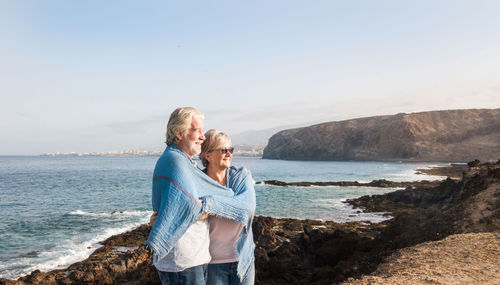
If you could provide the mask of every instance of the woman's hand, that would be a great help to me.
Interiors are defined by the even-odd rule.
[[[209,216],[209,214],[208,213],[204,213],[199,219],[200,220],[204,220],[208,218]],[[202,204],[204,203],[203,199],[199,198],[199,200],[201,203]]]
[[[154,226],[156,220],[158,216],[158,212],[154,211],[150,218],[149,224],[152,226]],[[204,220],[208,218],[209,216],[209,214],[207,213],[203,214],[199,219],[200,220]]]
[[[154,211],[150,218],[149,224],[152,226],[154,226],[154,224],[158,216],[158,212],[156,211]]]

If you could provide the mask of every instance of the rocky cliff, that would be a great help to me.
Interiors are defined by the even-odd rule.
[[[469,161],[476,158],[484,160],[500,159],[500,109],[472,109],[470,110],[458,110],[438,111],[370,117],[336,122],[329,122],[302,128],[284,130],[272,136],[264,150],[263,158],[271,159],[302,160],[335,160],[382,161],[386,160],[417,161]]]

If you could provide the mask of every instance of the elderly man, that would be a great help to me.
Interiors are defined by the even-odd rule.
[[[203,215],[200,219],[190,226],[180,238],[175,246],[166,257],[159,260],[155,253],[154,264],[158,271],[163,284],[177,283],[198,284],[205,284],[206,272],[206,264],[210,261],[209,246],[209,230],[207,221]],[[166,143],[170,148],[177,148],[183,151],[193,164],[192,158],[201,152],[201,145],[205,138],[203,132],[204,125],[203,123],[204,115],[193,107],[177,108],[171,115],[167,126]],[[156,166],[154,177],[153,188],[162,186],[156,184],[160,180],[156,174],[162,172],[161,168],[171,166],[167,163],[161,163],[163,156],[161,156]],[[161,197],[153,197],[153,207],[155,212],[159,210],[161,201]],[[161,190],[156,194],[161,194]]]
[[[166,142],[167,148],[157,161],[153,176],[152,202],[154,214],[152,218],[154,225],[146,242],[153,252],[153,263],[157,269],[161,280],[163,284],[206,284],[206,275],[207,265],[211,258],[209,251],[209,226],[205,214],[219,215],[239,222],[246,226],[253,214],[253,208],[222,186],[203,173],[195,164],[193,157],[201,152],[201,145],[205,138],[203,132],[203,114],[193,107],[177,108],[171,115],[167,127]],[[242,182],[235,185],[249,185],[245,181],[251,180],[251,175],[242,175],[236,179]]]

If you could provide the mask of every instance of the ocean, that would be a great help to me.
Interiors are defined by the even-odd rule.
[[[152,173],[157,157],[147,156],[106,157],[42,156],[0,156],[0,277],[14,279],[36,270],[47,271],[58,268],[64,268],[73,263],[84,259],[100,246],[99,242],[115,234],[121,233],[148,222],[151,211],[151,187]],[[346,199],[375,194],[380,194],[396,190],[395,188],[355,187],[283,187],[261,184],[256,184],[257,215],[292,218],[331,220],[339,222],[352,221],[367,221],[378,222],[388,219],[381,213],[361,213],[342,202]],[[288,182],[305,181],[351,181],[368,182],[375,179],[384,179],[396,181],[435,180],[443,177],[416,175],[415,169],[438,165],[434,163],[368,162],[325,162],[269,160],[253,157],[234,157],[232,165],[249,167],[255,181],[275,179]]]

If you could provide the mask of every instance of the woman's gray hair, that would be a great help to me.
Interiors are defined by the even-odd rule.
[[[191,122],[192,117],[196,117],[204,119],[204,115],[199,111],[195,108],[191,107],[182,107],[174,110],[170,116],[167,126],[166,135],[166,144],[169,145],[174,144],[178,144],[178,140],[177,135],[181,134],[189,129]]]
[[[209,129],[205,134],[205,139],[201,147],[201,152],[199,156],[203,164],[203,166],[208,167],[208,161],[205,156],[206,154],[215,150],[222,147],[231,146],[231,140],[229,136],[223,132],[219,132],[214,129]]]

